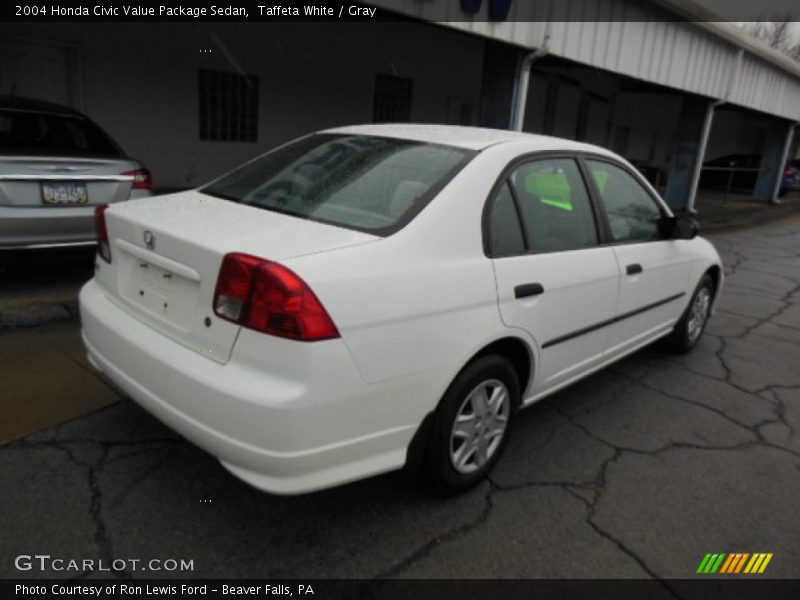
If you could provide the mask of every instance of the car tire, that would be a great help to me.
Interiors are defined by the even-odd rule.
[[[686,309],[667,339],[667,343],[672,350],[678,353],[686,353],[692,350],[699,342],[708,320],[714,296],[714,283],[709,274],[705,274],[698,284]]]
[[[433,418],[425,463],[428,483],[438,492],[448,494],[466,491],[481,482],[496,463],[508,442],[520,403],[520,389],[518,376],[512,364],[504,357],[497,355],[486,355],[475,360],[462,370],[447,390]]]

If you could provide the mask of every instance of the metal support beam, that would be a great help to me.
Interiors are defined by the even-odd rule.
[[[761,157],[761,168],[758,173],[754,195],[757,200],[765,201],[771,204],[779,204],[778,195],[783,177],[783,171],[789,158],[789,149],[792,145],[792,140],[797,123],[782,124],[779,122],[771,123],[764,140],[764,147]],[[783,139],[781,144],[781,132],[784,128]]]
[[[706,112],[699,146],[695,162],[687,204],[687,211],[693,214],[697,212],[695,206],[698,186],[711,128],[716,107],[721,102],[709,102]]]
[[[682,209],[692,213],[696,212],[695,205],[696,194],[704,157],[713,119],[716,102],[700,98],[688,96],[684,98],[680,113],[676,145],[673,156],[665,198],[670,207],[674,209]]]
[[[754,192],[755,200],[776,204],[779,188],[796,124],[773,118],[767,129],[761,154],[761,164]]]

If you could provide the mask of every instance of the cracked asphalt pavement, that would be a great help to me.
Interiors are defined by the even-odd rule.
[[[441,499],[411,484],[399,474],[390,474],[327,491],[298,497],[277,497],[254,491],[231,476],[211,457],[182,439],[126,399],[83,417],[37,432],[0,449],[0,555],[0,578],[20,577],[12,562],[15,555],[41,553],[67,558],[182,558],[195,560],[193,573],[121,572],[112,575],[140,577],[379,578],[518,578],[684,578],[691,577],[707,552],[774,552],[774,557],[763,577],[800,578],[800,218],[793,217],[774,224],[711,236],[725,260],[726,283],[718,310],[699,346],[690,355],[676,356],[654,345],[522,412],[508,449],[487,483],[464,495]],[[29,572],[23,576],[63,577],[65,573]],[[69,573],[78,577],[110,576],[106,573]]]

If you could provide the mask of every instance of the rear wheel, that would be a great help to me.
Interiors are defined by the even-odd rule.
[[[445,394],[434,418],[427,460],[428,479],[435,488],[444,492],[457,492],[471,488],[482,480],[498,460],[509,438],[519,403],[520,395],[518,377],[511,363],[502,356],[490,355],[478,359],[469,365],[458,375]]]
[[[705,328],[710,312],[714,290],[714,285],[710,275],[705,274],[698,285],[686,310],[667,339],[670,346],[674,351],[682,353],[688,352],[696,346]]]

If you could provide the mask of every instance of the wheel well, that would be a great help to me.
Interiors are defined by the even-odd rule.
[[[712,279],[714,285],[714,289],[713,291],[714,295],[714,299],[716,300],[716,296],[720,286],[721,272],[721,268],[717,265],[712,265],[706,272]]]
[[[524,398],[530,380],[532,361],[530,352],[526,344],[518,338],[509,337],[498,340],[486,346],[471,358],[467,363],[468,364],[481,357],[493,354],[501,355],[510,361],[518,375],[520,387],[520,398]]]
[[[532,367],[532,358],[528,347],[520,338],[509,337],[494,341],[486,346],[469,359],[463,367],[484,356],[495,354],[503,356],[509,360],[517,373],[520,384],[520,401],[525,397],[525,392],[529,384]],[[419,476],[424,466],[425,457],[428,450],[428,443],[435,414],[437,409],[434,409],[425,416],[409,445],[406,456],[405,469],[409,475],[415,478]]]

